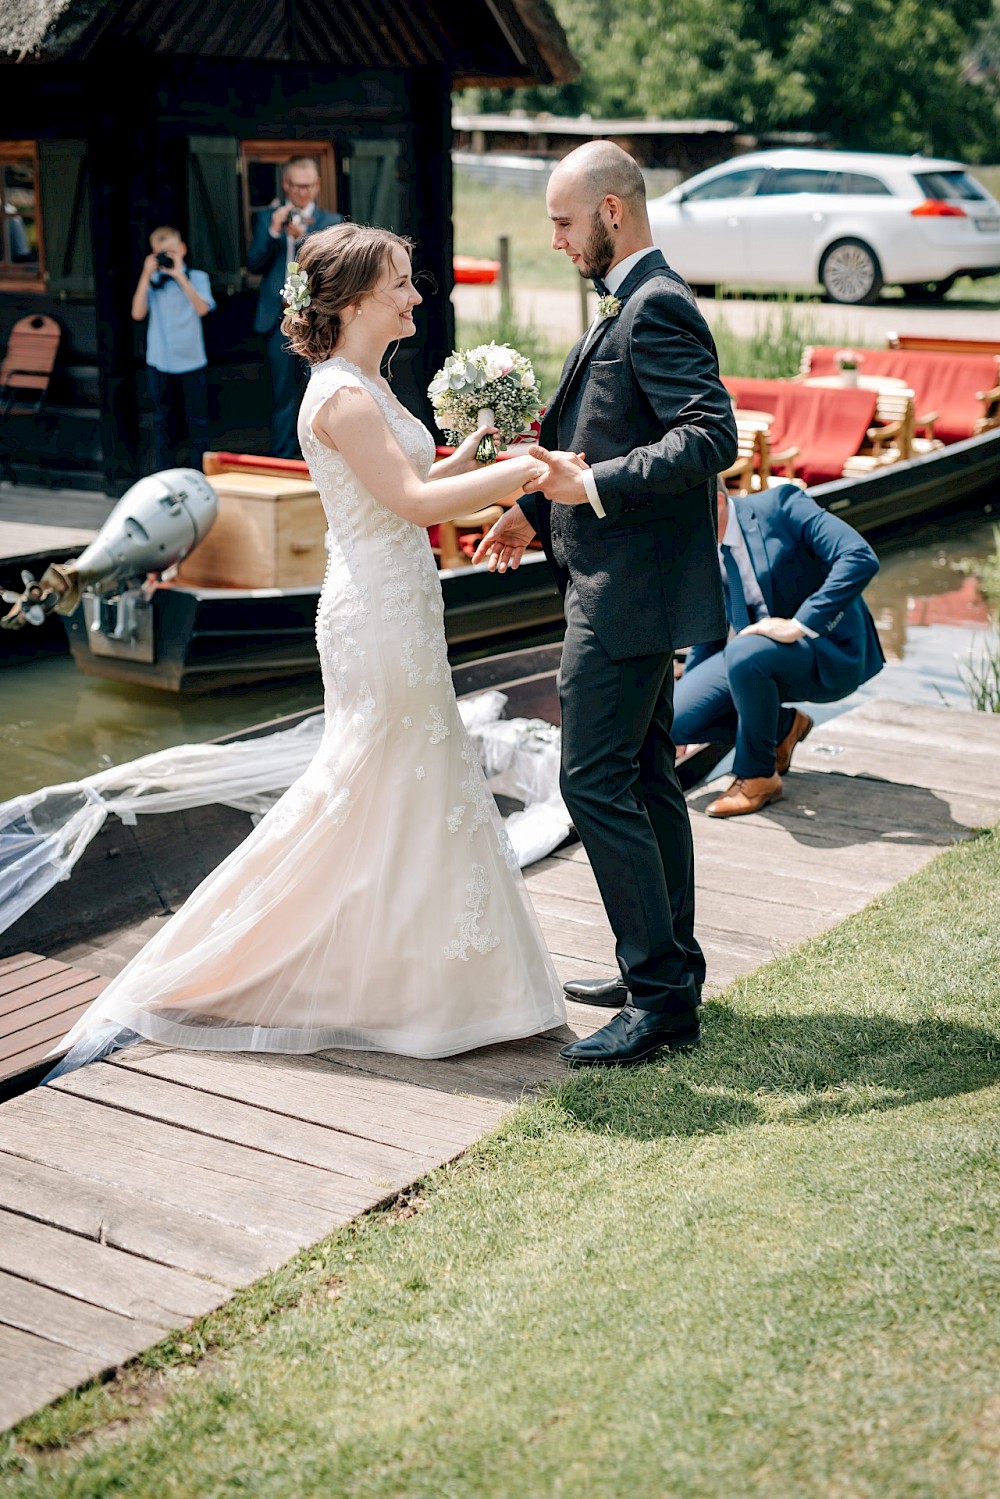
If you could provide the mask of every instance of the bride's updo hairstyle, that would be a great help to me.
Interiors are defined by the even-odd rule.
[[[382,228],[346,222],[305,236],[297,257],[298,272],[307,278],[309,304],[297,310],[288,307],[281,322],[281,330],[288,340],[292,351],[312,365],[332,357],[341,332],[342,312],[376,287],[394,248],[403,248],[408,258],[412,256],[413,241]]]

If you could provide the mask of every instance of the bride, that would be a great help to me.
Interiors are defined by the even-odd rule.
[[[537,485],[541,465],[527,455],[482,468],[474,459],[481,430],[434,467],[432,434],[400,404],[380,372],[388,347],[416,332],[412,313],[422,299],[411,282],[410,241],[381,229],[346,222],[308,237],[287,286],[283,332],[312,369],[299,414],[298,435],[329,526],[329,563],[318,606],[316,632],[324,686],[325,735],[311,764],[253,830],[108,986],[56,1049],[71,1048],[44,1082],[141,1038],[186,1048],[306,1053],[333,1046],[434,1058],[551,1029],[565,1021],[564,999],[506,832],[459,714],[446,652],[441,585],[425,528]]]

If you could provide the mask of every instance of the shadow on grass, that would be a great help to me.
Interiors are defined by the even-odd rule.
[[[885,780],[871,775],[841,775],[834,771],[818,772],[795,770],[785,778],[783,799],[752,815],[754,824],[773,824],[789,834],[796,842],[808,847],[848,847],[871,843],[948,847],[973,835],[976,830],[955,820],[947,800],[927,788]],[[693,812],[702,812],[718,793],[714,786],[688,801]]]
[[[719,1133],[764,1123],[806,1124],[882,1111],[978,1090],[1000,1081],[1000,1036],[985,1029],[943,1020],[898,1021],[881,1017],[824,1013],[805,1016],[745,1016],[717,1003],[706,1007],[702,1045],[694,1051],[635,1068],[580,1070],[553,1091],[556,1102],[580,1125],[597,1132],[641,1139]]]

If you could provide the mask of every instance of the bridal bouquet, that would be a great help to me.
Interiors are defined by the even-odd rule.
[[[526,357],[508,346],[492,342],[467,350],[453,352],[428,386],[428,394],[438,423],[449,445],[456,445],[482,425],[495,426],[504,442],[510,442],[540,415],[539,391],[531,363]],[[480,462],[493,462],[496,457],[496,443],[491,435],[479,443],[476,456]]]

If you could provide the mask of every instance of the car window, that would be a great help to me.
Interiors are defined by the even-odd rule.
[[[916,174],[916,180],[928,198],[939,200],[968,200],[983,201],[987,196],[980,184],[966,172],[959,170],[953,171],[939,171]]]
[[[684,191],[684,201],[688,202],[747,197],[753,195],[765,171],[765,167],[754,167],[723,174],[709,181]]]
[[[891,190],[883,181],[870,175],[854,172],[843,172],[838,175],[836,190],[840,194],[863,195],[892,195]]]
[[[834,173],[826,170],[803,168],[779,168],[769,174],[761,189],[762,194],[769,196],[808,193],[831,193],[834,189]]]

